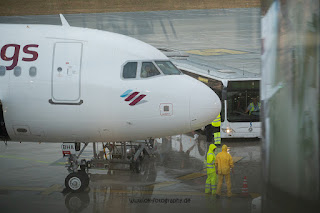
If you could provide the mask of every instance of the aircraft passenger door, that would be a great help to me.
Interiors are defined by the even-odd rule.
[[[70,42],[59,42],[55,43],[54,50],[53,59],[52,82],[52,99],[48,101],[52,104],[82,104],[81,95],[81,72],[82,50],[82,43]]]

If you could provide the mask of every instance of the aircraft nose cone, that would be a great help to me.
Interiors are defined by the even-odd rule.
[[[192,130],[200,129],[201,127],[205,126],[210,123],[217,117],[221,110],[221,102],[219,98],[214,91],[205,85],[199,82],[197,86],[197,93],[193,93],[190,97],[190,125]]]

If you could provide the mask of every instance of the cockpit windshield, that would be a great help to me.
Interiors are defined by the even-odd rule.
[[[122,75],[123,79],[141,79],[162,75],[180,75],[183,73],[178,69],[177,69],[173,63],[169,61],[152,61],[144,62],[138,61],[134,62],[130,61],[132,62],[128,62],[123,66],[122,71]]]
[[[181,72],[176,68],[172,62],[168,61],[155,61],[156,64],[161,70],[165,75],[181,75]]]
[[[140,77],[142,78],[146,78],[154,76],[159,75],[161,74],[152,62],[143,62],[141,68],[141,72]]]

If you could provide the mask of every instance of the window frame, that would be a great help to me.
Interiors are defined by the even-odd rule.
[[[139,67],[139,61],[133,61],[129,60],[131,61],[126,61],[121,67],[121,78],[124,80],[132,80],[137,79]],[[137,63],[136,77],[134,78],[124,78],[123,73],[124,75],[124,67],[129,63]]]
[[[143,61],[145,60],[141,61],[141,65],[139,74],[139,78],[142,79],[148,79],[156,77],[163,76],[164,74],[155,63],[154,61]],[[144,63],[152,63],[160,74],[158,75],[156,75],[144,78],[141,77],[142,65]]]
[[[155,60],[153,61],[155,65],[160,72],[161,73],[166,76],[177,75],[183,75],[182,71],[176,67],[172,61],[168,60]],[[177,74],[165,74],[158,65],[157,62],[169,62],[181,73]]]
[[[165,76],[164,74],[161,70],[156,64],[154,60],[128,60],[123,63],[121,67],[120,78],[123,80],[146,80],[152,78],[158,77]],[[141,75],[142,64],[145,63],[152,63],[158,71],[160,74],[161,75],[150,76],[152,77],[142,78]],[[137,63],[137,70],[136,77],[134,78],[125,78],[123,77],[124,67],[127,63],[131,63],[129,62],[133,62]]]

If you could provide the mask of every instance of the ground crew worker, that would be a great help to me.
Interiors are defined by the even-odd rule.
[[[246,113],[250,112],[249,113],[249,115],[257,115],[258,117],[261,107],[261,103],[259,102],[258,101],[256,97],[252,98],[252,101],[247,108],[245,112]]]
[[[220,112],[219,114],[215,120],[211,123],[213,127],[214,141],[214,142],[216,146],[220,146],[221,144],[220,128],[221,124],[221,119]]]
[[[222,147],[222,152],[218,153],[216,159],[215,163],[216,169],[218,176],[218,184],[217,188],[216,195],[218,198],[221,196],[221,190],[224,177],[227,185],[227,196],[230,198],[232,196],[231,189],[231,185],[230,170],[231,168],[233,173],[233,169],[232,168],[234,167],[232,158],[230,154],[228,153],[227,152],[227,147],[228,146],[224,145]]]
[[[208,143],[208,144],[212,143],[213,135],[213,128],[212,124],[207,124],[209,125],[206,125],[204,129],[206,136],[206,140]]]
[[[214,195],[216,194],[216,186],[217,182],[215,166],[215,161],[216,157],[215,156],[214,151],[216,148],[217,147],[213,144],[210,144],[209,149],[207,153],[207,178],[205,188],[205,193],[209,194],[211,190],[213,196]]]

